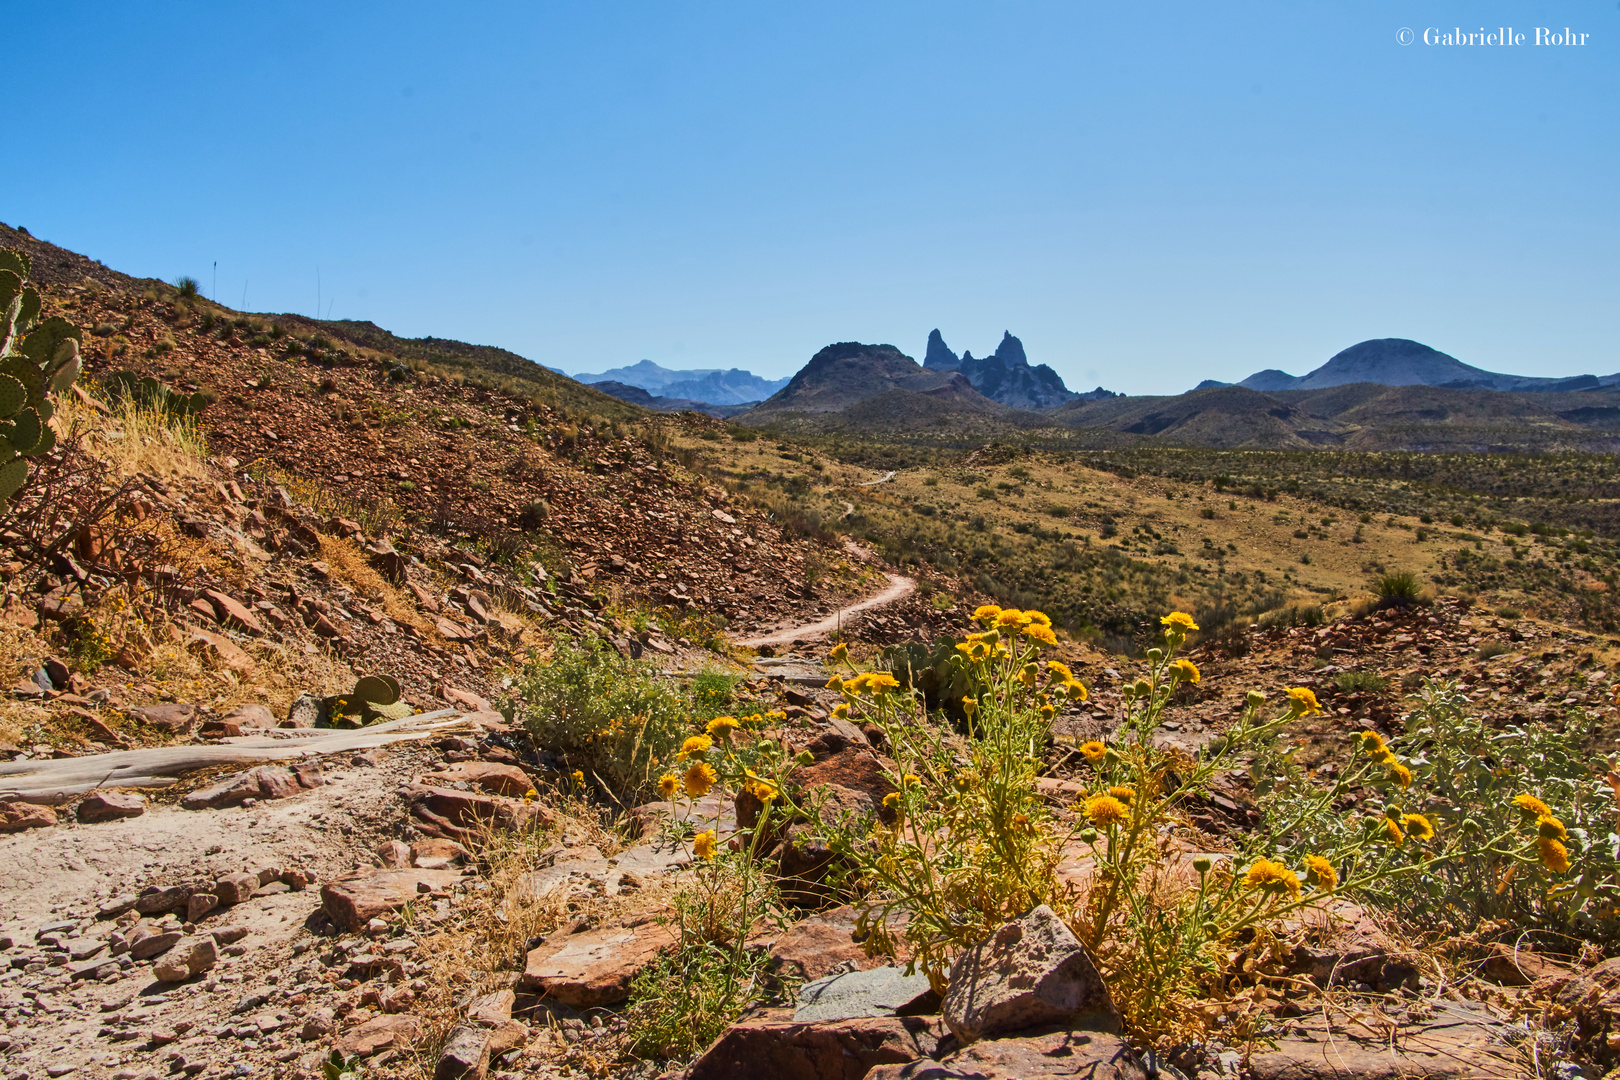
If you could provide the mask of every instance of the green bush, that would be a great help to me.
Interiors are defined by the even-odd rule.
[[[1335,676],[1335,684],[1340,691],[1346,693],[1380,693],[1387,689],[1388,679],[1373,672],[1357,671],[1344,671]]]
[[[1380,575],[1374,579],[1373,587],[1378,599],[1380,608],[1403,608],[1415,604],[1419,598],[1421,586],[1415,574],[1408,570]]]
[[[1351,736],[1336,786],[1321,788],[1276,747],[1257,756],[1252,767],[1264,823],[1253,838],[1258,850],[1334,853],[1355,848],[1367,831],[1419,814],[1434,833],[1420,870],[1364,883],[1359,897],[1396,914],[1404,925],[1425,933],[1455,935],[1496,928],[1536,932],[1545,944],[1567,948],[1571,937],[1611,942],[1620,936],[1620,868],[1612,839],[1620,826],[1604,760],[1595,764],[1582,747],[1592,720],[1571,712],[1572,731],[1536,724],[1495,729],[1478,716],[1453,682],[1425,681],[1403,735],[1386,746],[1375,737],[1360,744]],[[1350,791],[1371,786],[1381,794],[1364,801],[1371,814],[1335,812]],[[1525,845],[1519,838],[1529,821],[1532,839],[1541,810],[1542,841],[1556,841],[1557,851]],[[1376,754],[1395,753],[1402,764],[1376,779]],[[1465,859],[1450,855],[1465,845],[1482,852]],[[1363,868],[1351,860],[1343,878],[1358,878]]]
[[[540,746],[565,757],[570,765],[595,773],[619,794],[627,797],[646,793],[653,769],[673,752],[690,732],[692,704],[667,682],[659,679],[650,665],[626,659],[593,636],[582,644],[559,638],[549,659],[532,658],[511,687],[517,721],[526,727]]]

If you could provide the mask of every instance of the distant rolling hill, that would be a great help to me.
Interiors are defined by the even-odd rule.
[[[611,382],[643,390],[657,396],[690,400],[717,405],[739,405],[761,401],[784,387],[789,379],[768,380],[742,369],[668,369],[649,360],[643,360],[636,364],[599,373],[582,373],[572,377],[581,383],[596,385]]]
[[[1604,377],[1584,375],[1567,378],[1542,378],[1494,373],[1464,363],[1451,356],[1416,341],[1399,338],[1365,340],[1342,351],[1305,376],[1296,377],[1274,368],[1260,371],[1239,382],[1239,386],[1264,392],[1322,389],[1359,383],[1373,383],[1388,386],[1422,385],[1447,388],[1532,392],[1551,392],[1595,389],[1620,383],[1620,373]],[[1206,380],[1199,389],[1221,385]]]

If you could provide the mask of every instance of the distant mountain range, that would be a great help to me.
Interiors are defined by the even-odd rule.
[[[668,369],[645,358],[635,365],[613,369],[600,373],[583,373],[572,376],[578,382],[594,385],[608,393],[619,396],[602,384],[611,383],[640,389],[658,397],[687,400],[717,405],[740,405],[764,400],[788,384],[788,379],[767,380],[742,369]]]
[[[1605,376],[1584,375],[1565,378],[1543,378],[1493,373],[1467,364],[1419,342],[1400,338],[1366,340],[1342,351],[1306,375],[1297,377],[1273,368],[1257,372],[1235,385],[1264,392],[1323,389],[1359,383],[1371,383],[1389,386],[1421,385],[1453,389],[1472,389],[1523,392],[1548,392],[1592,390],[1620,384],[1620,374]],[[1194,389],[1201,390],[1232,385],[1207,379]]]
[[[748,409],[752,403],[721,405],[689,398],[660,395],[654,395],[645,389],[613,380],[609,380],[591,384],[594,389],[625,402],[655,411],[664,412],[696,411],[720,418],[726,418]]]

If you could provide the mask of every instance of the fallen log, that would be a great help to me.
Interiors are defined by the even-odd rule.
[[[300,729],[275,737],[266,735],[237,737],[218,743],[145,748],[70,758],[0,762],[0,796],[53,806],[97,788],[167,787],[187,772],[223,764],[242,764],[311,757],[367,749],[392,743],[476,729],[480,724],[461,709],[447,709],[356,729]]]

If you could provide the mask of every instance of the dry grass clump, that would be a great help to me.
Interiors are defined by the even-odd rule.
[[[175,476],[196,479],[207,478],[207,444],[201,428],[194,422],[182,421],[151,410],[143,410],[127,399],[115,402],[103,412],[72,396],[61,401],[52,422],[62,436],[74,430],[83,435],[85,451],[115,467],[120,474],[128,477],[142,472],[165,479]]]
[[[443,641],[434,625],[419,613],[414,605],[406,600],[391,583],[368,562],[363,552],[349,539],[320,534],[321,558],[328,564],[334,577],[379,603],[388,617],[397,623],[410,626],[430,640]]]

